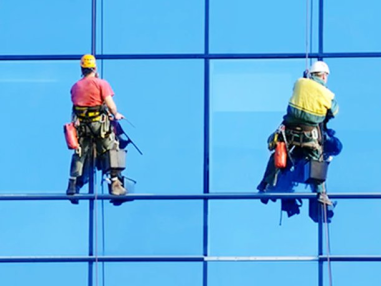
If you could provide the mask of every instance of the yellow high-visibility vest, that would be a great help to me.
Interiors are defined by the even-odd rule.
[[[313,80],[304,78],[300,78],[294,85],[293,94],[290,100],[289,105],[294,108],[316,116],[324,116],[327,114],[327,110],[331,108],[334,97],[334,93],[324,86]]]

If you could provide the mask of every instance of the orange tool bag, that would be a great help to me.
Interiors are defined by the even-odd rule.
[[[286,167],[287,163],[287,150],[285,142],[277,142],[277,145],[275,151],[274,157],[275,167],[281,169]]]
[[[77,149],[79,146],[78,140],[77,131],[75,127],[73,122],[64,125],[64,133],[66,142],[69,149]]]

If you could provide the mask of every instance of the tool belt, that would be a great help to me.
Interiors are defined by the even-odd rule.
[[[80,137],[86,137],[91,136],[97,138],[106,138],[112,133],[110,121],[107,112],[107,108],[103,105],[100,106],[88,107],[77,106],[73,106],[73,111],[74,117],[73,121],[79,121],[79,124],[77,126],[77,130]]]
[[[314,149],[321,149],[321,138],[322,138],[320,129],[318,126],[296,125],[286,125],[285,133],[287,138],[288,143],[295,146],[304,147]]]
[[[107,114],[107,111],[105,106],[103,105],[99,105],[101,106],[93,106],[89,107],[79,106],[73,106],[73,112],[80,122],[92,122],[101,121],[102,115],[103,114]]]

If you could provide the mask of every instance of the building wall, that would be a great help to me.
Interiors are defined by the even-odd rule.
[[[130,144],[125,175],[137,181],[133,193],[140,194],[200,195],[207,193],[255,193],[269,156],[266,146],[267,137],[281,122],[294,82],[312,61],[319,57],[329,64],[331,71],[328,84],[339,102],[341,112],[331,124],[344,144],[343,153],[332,161],[329,172],[328,193],[378,193],[381,169],[377,155],[381,150],[379,78],[381,73],[381,42],[378,36],[381,22],[377,20],[381,7],[377,0],[351,1],[319,1],[179,0],[94,0],[19,1],[0,2],[0,79],[3,103],[3,133],[1,143],[1,194],[65,194],[71,154],[65,146],[62,126],[71,119],[70,87],[80,78],[79,57],[86,53],[96,53],[100,75],[112,85],[119,110],[135,127],[123,120],[124,129],[143,152],[142,157]],[[106,200],[95,202],[95,254],[102,256],[209,256],[213,257],[286,256],[316,257],[318,253],[319,228],[308,216],[307,200],[300,215],[289,219],[283,216],[283,224],[279,227],[280,201],[263,205],[257,200],[212,200],[204,204],[203,200],[138,200],[115,207]],[[94,281],[109,285],[223,286],[234,285],[328,285],[327,263],[323,263],[324,280],[320,276],[318,260],[294,262],[112,262],[94,265]],[[0,256],[87,256],[89,252],[89,203],[83,199],[77,207],[64,200],[21,201],[0,200]],[[379,220],[381,216],[380,200],[362,199],[339,200],[329,232],[331,255],[381,255]],[[88,264],[84,262],[0,264],[1,285],[83,285],[88,282]],[[331,262],[335,286],[375,285],[381,281],[379,272],[380,262]],[[107,193],[98,175],[96,193]],[[96,3],[96,13],[92,14],[92,3]],[[300,185],[299,192],[310,192]]]

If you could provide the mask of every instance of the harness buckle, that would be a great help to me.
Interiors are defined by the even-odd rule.
[[[319,137],[317,128],[315,128],[311,131],[311,135],[313,139],[317,140]]]

